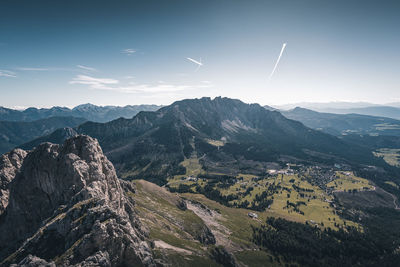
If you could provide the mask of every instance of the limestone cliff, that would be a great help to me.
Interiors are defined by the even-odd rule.
[[[133,208],[134,200],[124,193],[122,182],[117,177],[113,166],[104,155],[97,141],[90,137],[81,135],[69,139],[62,145],[45,143],[28,153],[22,150],[17,150],[4,155],[0,163],[0,176],[2,183],[1,193],[8,196],[0,199],[5,210],[0,216],[0,261],[3,265],[18,264],[28,266],[43,265],[41,264],[68,266],[72,265],[79,266],[93,265],[98,266],[108,266],[139,265],[150,266],[155,265],[143,230]]]

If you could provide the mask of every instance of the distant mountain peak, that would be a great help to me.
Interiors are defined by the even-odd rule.
[[[305,113],[317,113],[317,112],[310,109],[305,108],[301,107],[297,107],[293,108],[294,109],[288,111],[288,112]]]
[[[87,104],[82,104],[74,107],[72,110],[81,110],[90,109],[97,108],[101,108],[101,106],[99,106],[89,103],[85,103]]]

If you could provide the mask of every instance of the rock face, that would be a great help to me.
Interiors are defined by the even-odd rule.
[[[213,258],[219,263],[226,267],[238,267],[238,263],[237,265],[235,258],[224,248],[219,246],[216,246],[211,252]]]
[[[5,154],[0,157],[0,216],[4,211],[8,205],[9,193],[9,183],[13,180],[15,176],[17,171],[21,168],[23,160],[26,156],[27,153],[23,150],[19,149],[15,149],[10,152]]]
[[[9,159],[9,163],[1,165],[0,173],[2,181],[13,181],[8,185],[9,193],[8,205],[0,218],[0,265],[8,265],[14,263],[26,266],[41,265],[41,262],[51,266],[55,264],[65,266],[126,266],[139,265],[150,266],[154,265],[149,246],[145,240],[145,233],[133,209],[134,201],[124,190],[130,191],[135,190],[121,181],[117,177],[113,166],[104,155],[97,141],[90,137],[80,135],[67,140],[61,146],[48,143],[42,144],[27,154],[21,149],[2,156]]]

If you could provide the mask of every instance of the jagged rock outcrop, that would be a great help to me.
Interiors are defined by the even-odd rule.
[[[11,267],[51,267],[55,267],[57,266],[53,263],[55,262],[50,262],[50,263],[42,259],[35,256],[29,255],[21,261],[18,265],[16,264],[12,264]]]
[[[235,259],[232,254],[227,251],[224,247],[218,246],[211,250],[212,259],[213,258],[219,263],[226,267],[238,267],[238,265]]]
[[[0,216],[4,211],[8,205],[9,193],[9,185],[21,167],[24,159],[26,156],[27,152],[23,150],[19,149],[15,149],[10,152],[5,154],[0,157]]]
[[[149,246],[146,241],[145,232],[142,228],[133,208],[134,200],[125,193],[123,187],[128,191],[135,190],[129,185],[125,184],[118,179],[113,166],[104,155],[97,141],[90,137],[81,135],[68,139],[62,146],[49,143],[42,144],[27,154],[20,168],[15,167],[14,174],[6,177],[12,181],[9,185],[9,199],[7,208],[0,218],[0,261],[2,265],[18,264],[22,266],[36,266],[42,262],[50,265],[65,266],[150,266],[154,265]],[[25,153],[19,150],[22,156]]]
[[[216,242],[215,236],[214,235],[210,229],[209,229],[207,225],[204,225],[197,235],[195,235],[195,238],[201,242],[203,244],[209,245],[210,244],[215,244]]]

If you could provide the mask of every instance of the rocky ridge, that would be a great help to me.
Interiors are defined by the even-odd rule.
[[[47,143],[42,144],[32,151],[15,150],[2,156],[0,160],[1,202],[0,229],[0,259],[1,265],[17,264],[22,266],[89,266],[154,266],[151,250],[146,240],[146,233],[135,213],[133,196],[134,189],[131,185],[118,179],[113,166],[104,155],[97,141],[89,136],[80,135],[69,139],[62,145]]]

